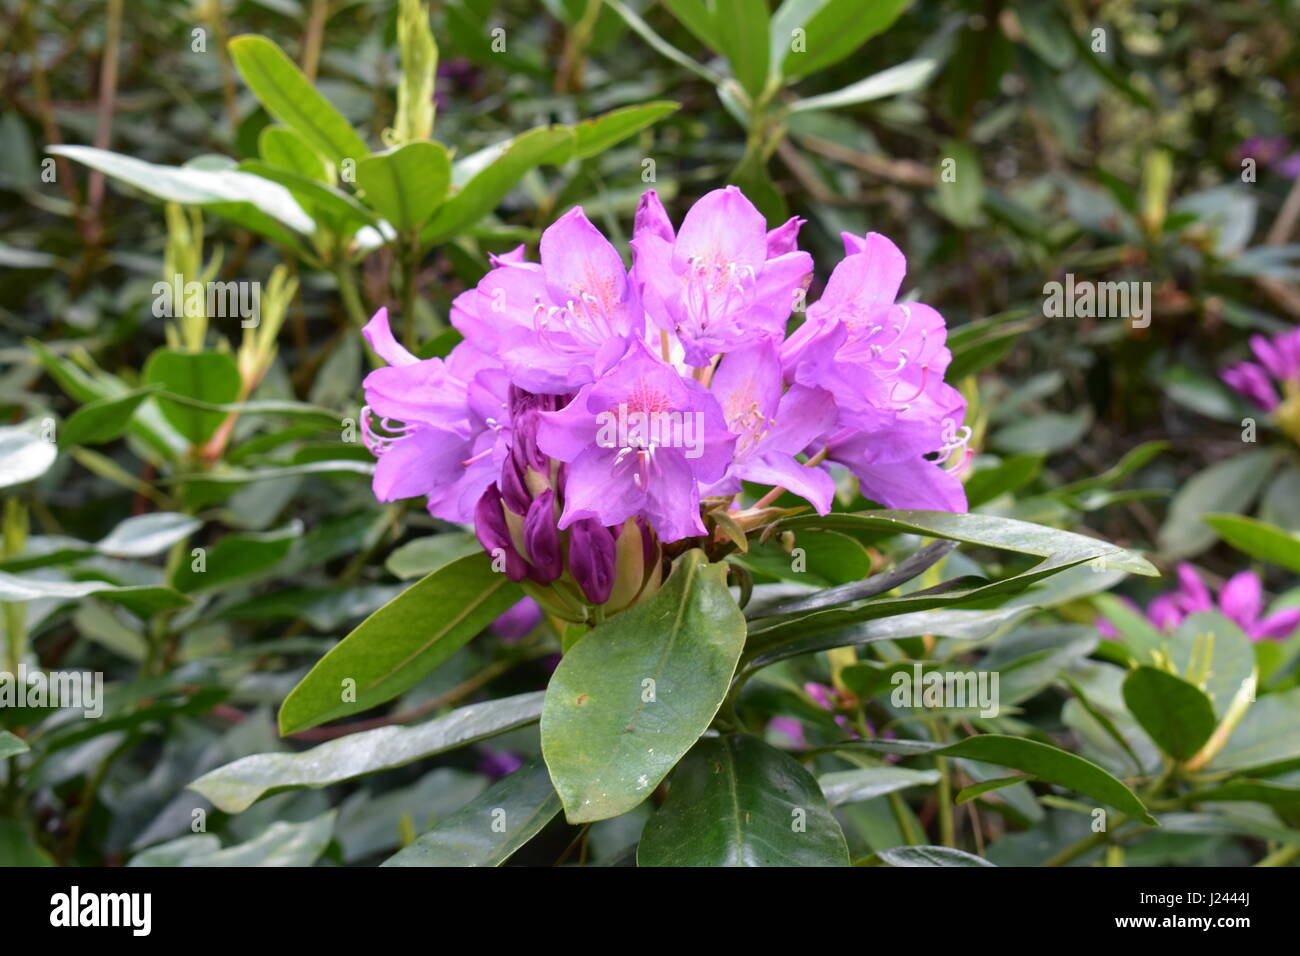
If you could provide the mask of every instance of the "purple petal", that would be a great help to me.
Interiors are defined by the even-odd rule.
[[[420,360],[397,342],[392,333],[386,307],[381,307],[362,330],[362,333],[374,351],[391,366],[411,365]]]
[[[1219,593],[1219,606],[1223,614],[1244,630],[1248,630],[1258,620],[1263,608],[1263,598],[1262,587],[1259,577],[1251,571],[1243,571],[1236,574],[1225,583]]]

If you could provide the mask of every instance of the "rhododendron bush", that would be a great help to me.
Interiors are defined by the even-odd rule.
[[[1263,4],[1230,4],[1232,15],[1107,4],[850,2],[238,3],[0,3],[0,68],[15,99],[0,110],[0,407],[0,864],[74,866],[734,866],[987,867],[1294,866],[1300,854],[1300,185],[1293,57]]]

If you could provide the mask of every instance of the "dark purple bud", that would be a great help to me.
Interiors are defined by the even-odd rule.
[[[559,577],[563,570],[563,557],[554,514],[554,492],[548,489],[532,502],[525,517],[524,530],[524,542],[531,568],[529,576],[539,584],[547,584]]]
[[[517,515],[522,515],[526,514],[531,504],[532,496],[525,483],[523,471],[512,457],[508,457],[502,467],[500,484],[502,497],[506,506]]]
[[[480,543],[493,559],[495,567],[498,560],[504,560],[504,571],[512,581],[519,582],[527,575],[527,564],[515,549],[505,518],[498,488],[494,483],[484,493],[476,504],[474,517],[475,531]]]
[[[616,564],[616,542],[610,531],[594,518],[580,519],[572,525],[569,553],[570,570],[589,601],[594,604],[603,604],[609,599],[614,583]]]

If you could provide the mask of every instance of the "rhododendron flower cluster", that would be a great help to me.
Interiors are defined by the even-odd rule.
[[[1179,589],[1156,597],[1148,606],[1145,616],[1157,630],[1168,633],[1173,631],[1188,615],[1216,610],[1235,623],[1253,640],[1287,638],[1300,627],[1300,607],[1285,608],[1268,615],[1264,614],[1262,581],[1253,571],[1242,571],[1229,578],[1218,591],[1217,601],[1197,571],[1189,563],[1181,562],[1177,569]],[[1110,621],[1100,618],[1097,625],[1104,636],[1115,638],[1120,634]]]
[[[381,501],[423,495],[433,516],[473,525],[481,541],[513,579],[555,586],[575,603],[620,608],[658,584],[663,546],[707,534],[706,514],[720,507],[741,518],[755,515],[784,488],[825,514],[836,496],[831,464],[851,470],[865,496],[888,507],[966,510],[958,473],[968,459],[963,398],[942,379],[950,360],[943,317],[927,305],[896,301],[905,271],[904,255],[883,235],[844,236],[845,256],[832,271],[823,296],[803,310],[814,262],[796,246],[802,221],[796,218],[772,230],[740,190],[731,186],[702,196],[676,229],[653,191],[643,195],[635,217],[631,268],[578,207],[561,216],[541,237],[538,262],[526,261],[523,248],[496,258],[479,285],[455,298],[450,321],[465,337],[445,359],[418,359],[394,339],[384,309],[363,330],[374,351],[388,364],[367,376],[363,434],[377,461],[373,490]],[[771,488],[757,504],[743,501],[744,482]]]

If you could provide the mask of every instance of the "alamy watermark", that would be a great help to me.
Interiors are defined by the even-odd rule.
[[[661,447],[682,449],[687,459],[697,459],[703,454],[704,412],[652,411],[629,410],[626,403],[620,403],[618,408],[600,412],[597,416],[598,430],[596,440],[597,445],[604,448],[629,449],[642,449]]]
[[[912,674],[901,670],[892,675],[891,682],[894,686],[890,699],[893,706],[901,708],[913,708],[978,709],[980,717],[995,718],[999,712],[999,673],[995,671],[923,671],[921,663],[913,663]]]
[[[205,316],[209,318],[240,318],[242,327],[253,328],[260,322],[261,283],[256,281],[192,281],[186,282],[181,274],[175,274],[170,282],[160,280],[152,286],[153,297],[152,314],[159,318],[172,318]]]
[[[103,673],[87,671],[54,671],[30,670],[24,665],[20,665],[17,674],[7,671],[0,671],[0,708],[16,707],[81,709],[86,719],[97,719],[103,715]]]
[[[1086,280],[1076,281],[1074,273],[1067,273],[1064,282],[1050,281],[1043,286],[1045,318],[1120,318],[1128,320],[1132,328],[1148,328],[1151,320],[1151,283],[1140,281],[1115,281],[1095,282]]]

